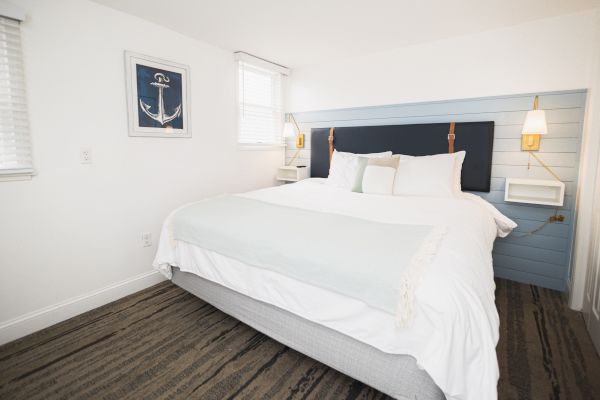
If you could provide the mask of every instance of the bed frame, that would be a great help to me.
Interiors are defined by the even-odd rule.
[[[418,367],[414,358],[407,355],[397,355],[385,353],[377,349],[338,332],[295,315],[277,307],[254,299],[193,274],[180,271],[178,267],[172,267],[173,273],[172,282],[226,313],[283,344],[300,352],[372,387],[394,398],[404,400],[444,400],[445,396],[426,372]]]
[[[391,151],[395,154],[402,154],[418,156],[448,153],[448,143],[449,123],[393,125],[346,127],[334,127],[334,148],[339,151],[357,153],[370,153]],[[485,122],[464,122],[455,124],[455,137],[454,148],[456,152],[466,150],[466,155],[463,165],[461,180],[462,190],[469,191],[490,192],[493,142],[494,138],[494,121]],[[327,177],[329,172],[329,142],[330,128],[312,128],[311,133],[311,177]]]

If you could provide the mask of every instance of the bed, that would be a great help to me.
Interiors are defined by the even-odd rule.
[[[509,234],[514,224],[478,196],[468,193],[452,198],[368,195],[346,191],[326,184],[326,179],[314,177],[294,184],[275,187],[232,196],[233,207],[257,207],[281,216],[265,223],[267,232],[279,228],[281,239],[265,236],[263,249],[259,241],[253,244],[260,257],[287,257],[305,264],[317,259],[307,249],[318,247],[327,233],[318,224],[318,219],[337,218],[365,229],[391,229],[398,226],[428,226],[443,229],[443,236],[439,236],[434,256],[414,281],[410,299],[401,309],[410,308],[410,314],[402,324],[398,317],[370,298],[380,299],[382,290],[356,297],[339,287],[316,284],[304,275],[286,273],[277,268],[267,268],[252,254],[228,252],[229,247],[244,247],[244,223],[247,210],[234,219],[240,224],[240,233],[225,230],[227,222],[206,241],[182,240],[173,227],[178,217],[184,224],[194,219],[183,212],[194,208],[188,205],[174,211],[165,221],[154,265],[176,284],[267,335],[397,399],[495,399],[498,372],[495,348],[498,338],[498,317],[494,302],[494,287],[491,252],[495,237]],[[489,171],[474,173],[468,163],[463,170],[463,187],[470,185],[489,190]],[[313,161],[316,166],[313,175],[321,173],[318,165],[328,160],[323,137],[328,132],[313,130],[313,150],[321,150]],[[490,146],[494,135],[481,138],[489,129],[489,123],[475,134],[476,138],[459,146]],[[333,239],[321,252],[319,268],[328,265],[330,253],[343,251],[339,242]],[[430,123],[420,142],[427,146],[444,134],[441,126],[433,130]],[[213,208],[199,218],[210,226],[223,219]],[[392,148],[401,135],[391,135],[387,129],[380,148]],[[340,129],[338,145],[344,147],[344,130]],[[347,133],[351,136],[363,136],[351,128]],[[363,128],[375,138],[381,137],[371,129]],[[213,236],[223,235],[224,240],[215,243]],[[352,259],[343,260],[351,271]],[[194,204],[205,207],[206,200]],[[475,129],[471,124],[463,132]],[[435,237],[431,230],[425,237]],[[189,222],[192,229],[199,224]]]

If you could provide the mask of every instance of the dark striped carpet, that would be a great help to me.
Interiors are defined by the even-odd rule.
[[[0,347],[0,399],[305,399],[388,399],[384,395],[270,339],[169,283],[165,282],[24,338]],[[581,315],[567,309],[561,293],[507,281],[498,280],[497,303],[501,318],[501,339],[497,350],[501,369],[499,399],[600,399],[600,362],[586,333]]]

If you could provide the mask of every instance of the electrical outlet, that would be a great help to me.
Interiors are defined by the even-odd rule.
[[[83,164],[91,164],[92,162],[92,152],[91,148],[81,148],[80,153],[80,163]]]
[[[143,247],[151,247],[152,245],[152,234],[147,232],[142,234],[142,243]]]

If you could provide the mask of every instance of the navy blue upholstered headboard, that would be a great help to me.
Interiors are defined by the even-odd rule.
[[[402,154],[418,156],[448,153],[448,141],[449,123],[430,124],[396,125],[345,127],[339,127],[334,129],[334,148],[339,151],[358,153],[370,153],[387,151],[391,150],[395,154]],[[490,192],[491,173],[494,130],[494,121],[485,122],[472,122],[456,123],[455,134],[455,151],[466,150],[466,155],[462,171],[461,181],[463,190]],[[327,177],[329,170],[329,128],[312,128],[311,133],[311,177]]]

